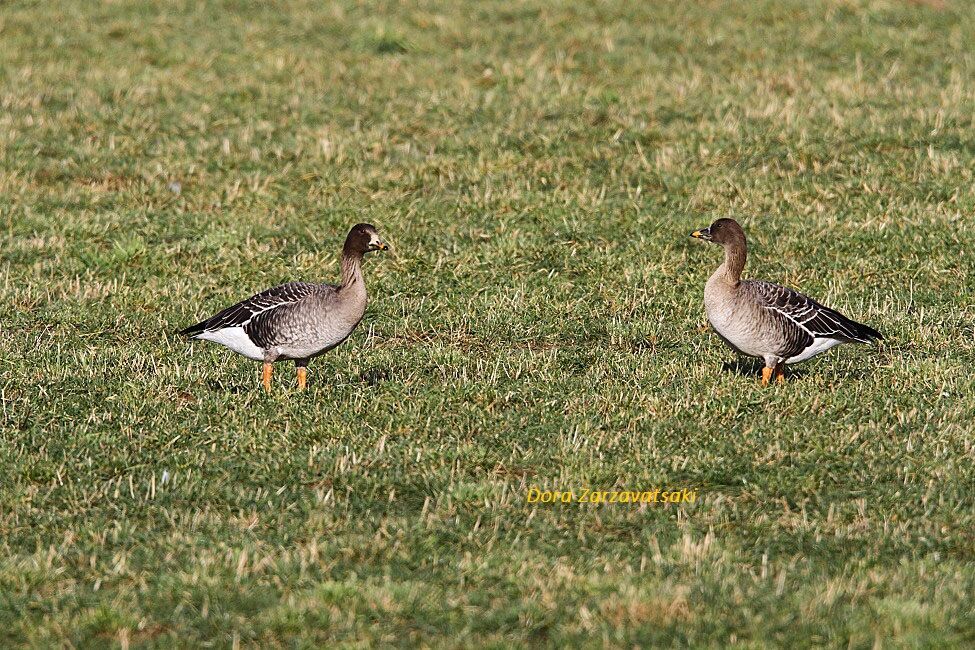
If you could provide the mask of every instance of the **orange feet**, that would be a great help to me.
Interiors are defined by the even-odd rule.
[[[304,367],[297,367],[297,374],[298,390],[304,390],[306,386],[306,379],[307,369]]]
[[[784,364],[777,366],[775,371],[775,375],[778,383],[785,383]]]
[[[762,370],[762,385],[766,386],[769,385],[771,379],[773,374],[773,368],[765,367]]]
[[[262,381],[264,388],[266,392],[270,392],[271,388],[272,364],[268,362],[264,362],[263,366],[262,377]]]

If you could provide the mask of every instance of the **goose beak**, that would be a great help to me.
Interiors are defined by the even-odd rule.
[[[710,232],[709,228],[703,228],[705,229],[695,230],[690,236],[693,238],[701,239],[707,241],[711,240]]]
[[[386,251],[390,248],[388,244],[384,241],[380,241],[375,244],[376,250]]]

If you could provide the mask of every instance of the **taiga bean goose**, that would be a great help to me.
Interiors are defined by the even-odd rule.
[[[272,363],[283,360],[293,360],[297,369],[298,389],[304,389],[306,384],[306,368],[310,359],[333,349],[350,336],[363,317],[367,304],[367,295],[361,268],[362,259],[367,252],[388,249],[388,245],[380,238],[373,225],[357,224],[349,232],[342,251],[342,283],[338,285],[292,282],[266,290],[221,311],[215,315],[180,332],[189,337],[217,342],[248,358],[263,362],[262,382],[266,391],[271,389]]]
[[[708,319],[715,330],[728,345],[741,354],[763,359],[762,383],[767,385],[774,373],[779,382],[784,381],[784,365],[804,361],[841,343],[864,343],[883,338],[880,333],[868,326],[854,321],[806,296],[786,287],[760,280],[740,280],[746,260],[747,248],[745,234],[736,220],[724,218],[716,221],[709,227],[693,232],[692,237],[723,245],[725,260],[706,282],[704,300]]]

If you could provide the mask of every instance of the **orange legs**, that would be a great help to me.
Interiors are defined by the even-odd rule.
[[[763,367],[762,372],[762,386],[768,386],[774,376],[778,383],[785,383],[784,363],[779,363],[773,367]]]
[[[271,392],[272,362],[264,361],[262,371],[262,383],[266,392]],[[300,391],[305,390],[307,383],[307,368],[303,365],[297,365],[297,386]]]

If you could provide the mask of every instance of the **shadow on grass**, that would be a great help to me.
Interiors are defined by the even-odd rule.
[[[253,387],[245,385],[241,383],[228,383],[215,379],[211,379],[206,382],[207,388],[214,392],[219,392],[237,395],[253,389]]]
[[[371,368],[361,372],[359,376],[360,381],[370,386],[376,386],[390,379],[392,373],[389,369],[383,368]]]
[[[741,358],[735,360],[722,363],[722,371],[729,372],[761,381],[761,373],[764,363],[762,360],[749,358]],[[786,379],[800,379],[806,374],[805,370],[799,369],[793,366],[786,366]]]
[[[761,370],[764,365],[760,360],[743,358],[739,358],[732,361],[727,361],[722,363],[722,371],[729,372],[742,376],[761,379]]]
[[[740,376],[747,377],[761,381],[761,372],[764,364],[760,359],[743,358],[722,363],[722,371],[734,373]],[[860,381],[866,379],[875,372],[874,368],[867,364],[862,364],[853,369],[842,373],[842,380],[847,381]],[[802,379],[808,373],[802,366],[787,365],[785,369],[786,381]]]

